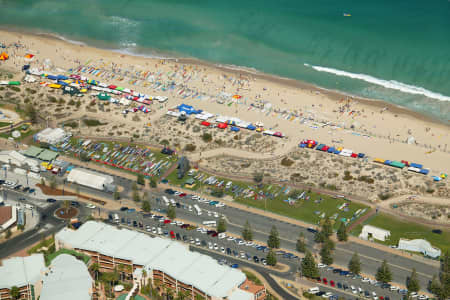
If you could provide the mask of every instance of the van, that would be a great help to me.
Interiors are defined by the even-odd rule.
[[[218,236],[219,239],[224,239],[226,237],[226,233],[222,232],[223,233],[219,233]]]
[[[308,288],[308,293],[312,294],[316,294],[320,291],[318,287],[314,287],[309,289]]]

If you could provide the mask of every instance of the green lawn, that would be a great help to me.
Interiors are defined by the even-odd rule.
[[[282,200],[288,199],[288,195],[282,192],[285,187],[274,185],[269,185],[265,184],[260,188],[254,183],[231,180],[215,176],[217,180],[226,182],[231,181],[236,185],[245,189],[252,190],[256,193],[262,192],[266,193],[270,193],[274,195],[273,199],[266,198],[266,202],[262,197],[255,200],[254,196],[245,198],[242,196],[236,197],[230,189],[224,189],[224,193],[232,197],[237,202],[264,210],[266,205],[267,210],[289,217],[313,224],[317,224],[326,216],[333,217],[335,214],[335,228],[340,224],[339,219],[344,218],[350,220],[358,209],[368,208],[367,206],[357,203],[353,203],[344,199],[338,199],[325,195],[320,195],[312,192],[307,195],[311,196],[309,201],[299,200],[295,205],[290,205]],[[191,177],[186,175],[183,179],[177,179],[177,170],[174,170],[167,178],[170,184],[176,186],[183,186],[185,181]],[[199,191],[206,192],[211,189],[211,186],[196,181],[196,186],[192,189]],[[350,203],[348,212],[337,209],[344,203]],[[199,174],[204,174],[206,179],[211,175],[203,172],[196,172],[194,177]],[[315,200],[321,199],[320,203],[315,203]]]
[[[54,240],[51,236],[50,238],[43,240],[36,245],[31,248],[26,252],[30,255],[34,253],[37,253],[37,250],[43,247],[50,248],[48,247],[54,243]]]
[[[235,201],[258,208],[263,209],[267,206],[267,210],[312,224],[319,224],[322,219],[321,216],[325,215],[331,217],[335,214],[338,214],[336,218],[335,227],[338,227],[340,218],[351,219],[354,213],[359,209],[369,208],[367,206],[357,203],[350,202],[343,199],[336,199],[326,195],[319,195],[315,193],[310,193],[310,200],[298,200],[297,204],[290,205],[282,200],[280,196],[272,200],[268,199],[266,201],[262,200],[254,200],[254,198],[239,198]],[[338,209],[343,203],[349,203],[349,208],[348,213]],[[319,204],[314,201],[319,199],[322,198]],[[286,199],[289,197],[285,196],[283,197]],[[318,214],[315,212],[321,212]]]
[[[9,126],[12,124],[8,122],[0,122],[0,128],[4,127]]]
[[[442,234],[431,233],[433,228],[422,225],[416,223],[399,220],[392,216],[380,213],[367,220],[365,224],[368,224],[385,229],[390,230],[391,234],[390,239],[383,242],[375,240],[378,242],[389,245],[398,245],[399,238],[414,239],[424,239],[430,242],[435,247],[439,248],[444,252],[450,250],[450,230],[443,230]],[[359,235],[363,226],[361,226],[356,230],[352,231],[352,234]]]
[[[78,258],[81,258],[86,265],[87,265],[90,259],[90,257],[84,254],[78,252],[74,250],[65,249],[61,249],[59,250],[46,256],[46,264],[47,266],[50,265],[53,260],[54,259],[61,254],[68,254]]]

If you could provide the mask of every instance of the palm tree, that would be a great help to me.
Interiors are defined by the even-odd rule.
[[[99,269],[100,267],[98,263],[93,263],[90,268],[92,268],[90,269],[94,272],[95,276],[95,281],[99,280],[98,279],[98,275]]]
[[[120,273],[120,280],[123,281],[125,276],[124,277],[125,266],[123,264],[119,264],[118,269]]]
[[[63,203],[64,212],[67,214],[70,208],[70,202],[69,200],[65,200]]]
[[[20,297],[20,291],[18,287],[16,286],[12,286],[14,287],[11,287],[10,291],[10,295],[12,299],[19,299]]]

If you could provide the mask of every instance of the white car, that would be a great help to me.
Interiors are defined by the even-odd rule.
[[[195,240],[195,244],[198,246],[202,245],[201,244],[200,240],[197,238]]]
[[[395,286],[391,286],[390,289],[390,291],[398,291],[399,289],[399,288]]]
[[[372,278],[369,282],[370,282],[370,284],[374,285],[378,282],[376,280],[372,280]]]
[[[219,203],[215,205],[217,208],[220,208],[225,206],[225,204],[223,203]]]
[[[208,242],[208,247],[209,249],[213,249],[213,244],[210,242]]]
[[[327,266],[327,265],[322,263],[318,263],[317,267],[318,265],[318,268],[326,268]]]
[[[245,245],[245,242],[241,240],[239,242],[238,240],[238,245]]]
[[[236,239],[235,237],[230,236],[226,239],[229,241],[232,241]]]
[[[423,300],[429,299],[428,298],[428,296],[424,295],[420,295],[418,298],[418,299]]]
[[[225,249],[226,248],[222,247],[220,249],[222,253],[225,253]]]
[[[198,200],[200,197],[196,195],[192,195],[191,199],[192,198],[194,200]]]
[[[357,292],[356,288],[352,285],[350,287],[353,294],[356,294]]]
[[[255,244],[251,241],[248,241],[246,244],[246,246],[252,246]]]
[[[178,191],[175,191],[174,194],[178,196],[179,195],[182,193]]]
[[[156,235],[157,231],[155,227],[152,227],[152,230],[151,230],[154,235],[155,233]]]
[[[175,221],[171,221],[170,225],[176,225],[178,223]]]
[[[194,238],[191,237],[190,239],[190,243],[192,244],[196,243],[195,242]]]
[[[370,282],[370,279],[368,278],[362,278],[362,280],[360,281],[365,282]]]
[[[95,209],[96,207],[96,206],[90,203],[88,203],[87,205],[86,203],[86,207],[91,209]]]
[[[218,250],[219,248],[217,244],[215,242],[214,244],[214,250]]]
[[[322,298],[326,298],[327,299],[331,297],[332,296],[334,295],[330,292],[325,293],[323,296],[322,294]]]
[[[184,222],[180,221],[176,221],[176,225],[179,226],[180,226],[184,225]]]
[[[214,216],[215,218],[219,218],[219,214],[216,212],[214,212]]]

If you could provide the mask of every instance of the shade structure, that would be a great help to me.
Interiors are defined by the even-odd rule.
[[[123,91],[125,89],[122,87],[116,87],[115,89],[119,91]]]
[[[209,127],[209,126],[212,124],[206,121],[202,121],[204,122],[201,122],[201,125]]]
[[[111,97],[105,93],[101,93],[97,95],[98,99],[103,100],[109,100]]]
[[[225,123],[219,123],[217,127],[221,129],[224,129],[228,127],[229,126]]]
[[[113,89],[113,90],[117,88],[117,86],[115,85],[109,85],[108,87],[109,89]]]
[[[234,126],[230,128],[230,130],[236,132],[240,131],[240,128]]]

